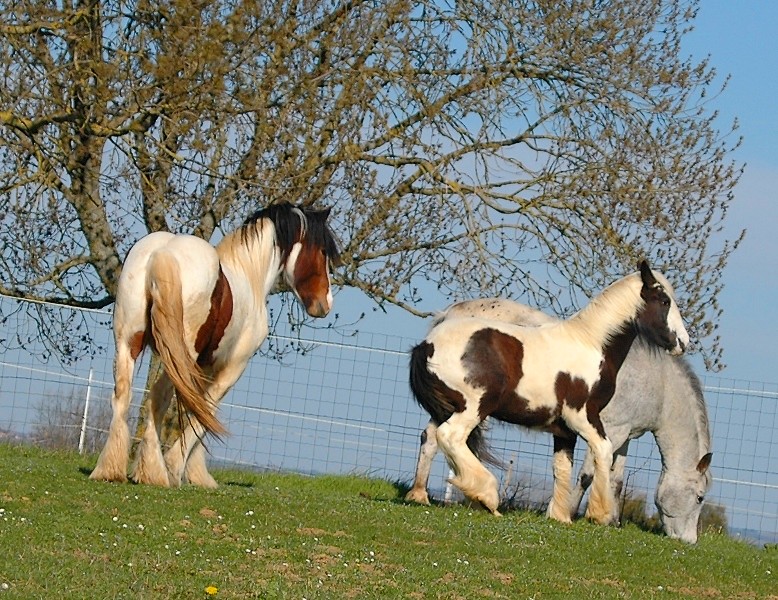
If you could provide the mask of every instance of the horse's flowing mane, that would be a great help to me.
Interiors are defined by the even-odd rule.
[[[272,256],[271,248],[274,244],[280,250],[281,264],[286,261],[295,243],[304,237],[307,242],[323,250],[333,266],[339,264],[339,250],[337,242],[326,221],[329,211],[295,207],[284,201],[253,212],[238,229],[227,234],[216,247],[220,260],[235,266],[239,265],[247,273],[267,273],[274,277],[269,271],[269,262]]]
[[[565,322],[570,328],[571,332],[582,340],[601,344],[606,342],[624,330],[626,324],[634,318],[643,306],[644,302],[640,294],[642,287],[642,281],[639,273],[634,273],[624,277],[608,286],[598,295],[593,298],[590,303]]]
[[[691,388],[697,405],[697,410],[694,412],[697,432],[699,437],[701,454],[707,453],[711,448],[709,421],[702,385],[698,377],[687,360],[683,358],[678,357],[674,359],[686,377]]]
[[[248,216],[238,231],[245,243],[253,235],[261,235],[261,228],[255,225],[268,218],[273,224],[275,229],[276,243],[282,253],[282,263],[286,260],[294,244],[303,237],[312,245],[323,250],[331,263],[338,264],[340,253],[336,239],[327,223],[328,210],[317,210],[304,207],[298,208],[286,202],[280,202],[256,211]]]

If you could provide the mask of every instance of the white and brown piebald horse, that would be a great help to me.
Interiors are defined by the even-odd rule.
[[[325,317],[332,307],[329,270],[339,257],[336,241],[327,223],[329,209],[316,210],[279,203],[253,213],[237,230],[226,235],[216,247],[195,236],[160,232],[152,233],[136,243],[129,252],[119,280],[113,322],[116,351],[114,365],[115,386],[112,398],[113,414],[107,442],[90,477],[95,480],[126,481],[129,452],[129,431],[127,422],[134,365],[145,346],[159,355],[165,371],[151,391],[151,406],[131,477],[137,482],[163,486],[180,485],[185,471],[189,482],[206,487],[217,487],[206,468],[201,438],[207,432],[218,435],[225,431],[215,414],[220,399],[233,386],[269,332],[266,298],[280,279],[289,287],[311,317]],[[163,457],[159,437],[160,427],[174,390],[181,409],[190,415],[180,439]],[[187,468],[187,462],[194,451],[195,468]]]
[[[704,500],[711,486],[711,439],[706,405],[701,383],[684,357],[669,355],[646,343],[639,337],[633,343],[618,375],[614,396],[600,414],[607,435],[615,448],[611,470],[611,485],[615,502],[621,494],[630,440],[652,431],[661,456],[661,473],[655,495],[655,501],[665,534],[692,544],[697,542],[699,522]],[[450,318],[473,317],[493,319],[526,326],[536,326],[558,322],[556,318],[523,304],[503,298],[485,298],[457,302],[436,316],[433,325]],[[422,434],[418,461],[413,485],[406,495],[406,500],[428,505],[430,501],[427,489],[432,463],[437,451],[436,424],[431,420]],[[571,517],[575,516],[593,477],[594,467],[591,453],[587,452],[571,493],[568,509]],[[554,486],[568,484],[555,481]],[[617,509],[614,520],[620,516]]]
[[[481,463],[477,456],[485,456],[481,423],[488,417],[554,434],[554,480],[569,482],[566,487],[557,485],[548,513],[561,521],[570,521],[568,503],[575,435],[585,438],[594,459],[595,467],[587,516],[598,523],[610,523],[614,513],[609,479],[613,450],[599,415],[613,395],[619,370],[638,332],[647,341],[678,356],[688,344],[689,338],[668,280],[641,261],[639,271],[614,282],[569,320],[532,327],[479,318],[449,318],[437,324],[411,353],[410,384],[415,397],[437,426],[436,439],[455,475],[452,481],[466,496],[498,515],[498,480]]]

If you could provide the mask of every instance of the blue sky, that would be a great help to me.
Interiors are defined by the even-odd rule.
[[[713,103],[720,112],[722,128],[737,117],[744,140],[734,157],[747,165],[736,191],[728,217],[729,232],[747,229],[746,239],[732,256],[724,275],[725,288],[720,297],[724,312],[719,328],[724,348],[724,361],[728,367],[720,374],[727,378],[774,382],[778,381],[778,219],[778,41],[778,4],[772,0],[749,0],[742,2],[723,0],[702,0],[695,30],[686,39],[685,49],[697,59],[709,55],[721,82],[727,74],[731,76],[728,87]]]
[[[731,240],[743,229],[747,230],[746,238],[730,260],[723,278],[725,287],[719,299],[724,312],[718,330],[724,349],[725,369],[716,375],[728,379],[778,383],[778,204],[776,198],[778,187],[778,18],[778,3],[773,0],[748,0],[741,2],[726,0],[702,0],[695,28],[685,39],[683,52],[699,61],[708,56],[717,73],[717,82],[710,91],[718,90],[728,75],[731,79],[723,93],[712,100],[710,107],[720,112],[718,128],[725,132],[736,118],[739,124],[738,134],[744,138],[742,145],[731,157],[747,166],[736,189],[725,226]],[[381,333],[394,333],[414,339],[422,339],[428,324],[398,309],[390,308],[388,315],[374,314],[361,323],[358,328]],[[336,298],[335,309],[348,321],[347,314],[366,304],[344,289]],[[702,359],[692,356],[692,362],[700,376],[705,374]],[[370,311],[375,305],[369,304],[360,310]]]

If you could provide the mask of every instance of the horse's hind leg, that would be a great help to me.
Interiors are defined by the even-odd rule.
[[[118,342],[116,350],[116,356],[114,362],[114,371],[115,385],[111,400],[113,413],[106,443],[91,474],[89,479],[97,480],[127,482],[127,466],[129,455],[129,439],[128,416],[131,397],[131,384],[135,358],[128,344]]]
[[[185,479],[190,484],[209,489],[216,489],[219,485],[208,471],[206,461],[206,450],[201,440],[197,440],[189,456],[189,460],[186,462],[185,473]]]
[[[427,488],[432,463],[438,447],[437,440],[437,425],[431,420],[421,435],[421,443],[414,482],[412,487],[405,496],[405,500],[426,505],[430,504]]]
[[[202,438],[205,434],[204,428],[196,421],[191,421],[184,429],[181,435],[165,454],[165,459],[170,475],[171,485],[178,486],[184,481],[185,473],[187,481],[195,485],[213,489],[219,486],[207,470],[205,459],[205,449],[202,443]]]
[[[205,463],[205,451],[202,445],[202,438],[205,433],[204,429],[198,421],[194,420],[187,425],[179,439],[165,454],[165,459],[170,475],[172,485],[180,485],[186,475],[189,482],[196,485],[209,488],[216,488],[218,484],[208,472]],[[247,361],[242,361],[225,365],[219,370],[213,373],[211,383],[206,391],[207,396],[210,400],[210,408],[214,414],[220,401],[244,371]],[[195,462],[189,470],[188,463],[193,457]]]
[[[461,413],[455,413],[445,422],[438,427],[437,434],[437,442],[455,473],[455,477],[450,482],[459,488],[468,498],[481,504],[488,510],[496,515],[500,514],[497,510],[499,503],[498,483],[496,477],[483,466],[478,459],[467,446],[467,439],[470,433],[480,420],[477,414],[470,414],[466,411]]]
[[[132,478],[136,483],[170,487],[170,480],[161,449],[160,436],[162,422],[171,400],[174,388],[170,379],[163,370],[153,385],[151,392],[151,407],[147,414],[142,438],[137,450],[135,463],[132,472]]]

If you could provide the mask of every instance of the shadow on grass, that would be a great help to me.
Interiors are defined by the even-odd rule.
[[[250,489],[254,487],[254,484],[251,482],[243,481],[230,480],[223,482],[223,485],[231,487],[243,488]]]

